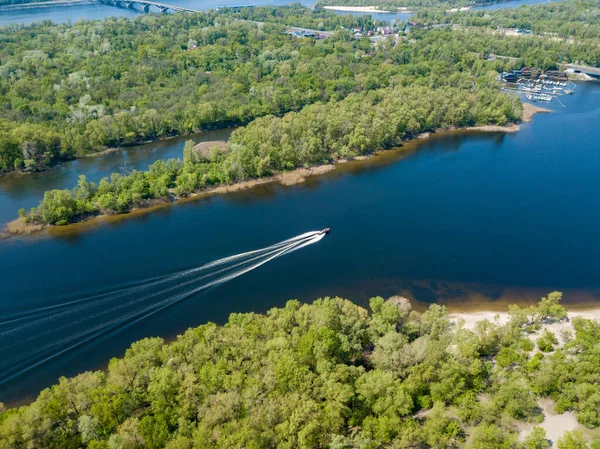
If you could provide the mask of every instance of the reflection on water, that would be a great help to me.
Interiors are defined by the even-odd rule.
[[[223,323],[232,312],[263,312],[292,298],[310,302],[318,297],[339,295],[365,305],[371,296],[407,295],[422,307],[431,302],[447,303],[454,310],[474,308],[503,309],[508,302],[535,301],[553,289],[565,291],[565,302],[578,306],[596,304],[600,296],[598,223],[600,219],[600,142],[598,124],[600,84],[579,84],[575,95],[563,98],[566,106],[536,117],[515,134],[441,133],[369,159],[341,164],[336,171],[294,186],[264,185],[254,190],[201,198],[156,208],[151,214],[139,210],[125,217],[111,217],[74,227],[55,229],[50,237],[11,239],[0,243],[0,283],[5,289],[0,301],[0,316],[50,306],[72,297],[142,279],[173,273],[227,256],[270,245],[312,229],[332,228],[324,240],[210,291],[201,293],[137,324],[115,332],[52,361],[0,390],[0,401],[11,402],[56,381],[58,377],[104,366],[110,357],[122,355],[131,342],[147,336],[171,337],[208,321]],[[98,169],[105,159],[73,162],[39,177],[39,182],[56,177],[54,186],[71,187],[77,176],[76,164],[89,164],[87,174],[96,181],[111,164]],[[181,154],[183,138],[110,155],[118,168],[122,157],[136,158],[141,167],[160,154]],[[9,195],[3,187],[0,199],[14,211],[19,188]],[[26,178],[25,188],[38,189],[36,178]]]
[[[15,218],[17,210],[22,207],[28,209],[37,205],[42,197],[45,191],[53,189],[69,189],[76,185],[79,175],[85,175],[89,181],[98,182],[103,178],[115,172],[123,172],[123,170],[145,170],[155,161],[182,157],[184,142],[190,139],[197,142],[228,139],[232,131],[230,128],[221,130],[209,131],[201,134],[165,140],[149,144],[129,147],[96,157],[85,158],[59,164],[43,172],[21,175],[0,177],[0,223],[5,223]]]

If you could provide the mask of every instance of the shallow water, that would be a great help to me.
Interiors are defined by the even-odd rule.
[[[4,287],[0,303],[0,316],[56,304],[126,283],[193,267],[223,257],[266,246],[306,231],[331,227],[332,231],[324,240],[266,265],[217,288],[196,295],[145,320],[112,333],[68,353],[11,382],[0,384],[0,400],[10,403],[37,393],[41,388],[56,381],[58,377],[104,366],[110,357],[122,355],[131,342],[150,335],[171,338],[189,327],[211,321],[224,322],[231,312],[263,312],[294,297],[306,302],[325,295],[341,295],[364,305],[374,295],[404,294],[424,304],[440,301],[461,309],[489,307],[521,299],[532,300],[553,289],[565,290],[565,301],[577,304],[596,304],[600,296],[598,223],[600,219],[600,131],[597,125],[600,114],[600,84],[579,84],[575,95],[563,98],[567,108],[556,106],[551,114],[538,115],[516,134],[444,133],[408,145],[401,151],[388,151],[366,161],[343,164],[336,171],[295,186],[264,185],[253,190],[184,202],[146,213],[62,229],[50,236],[0,241],[0,284]],[[160,156],[181,154],[183,139],[163,142],[62,166],[48,176],[54,186],[71,186],[79,170],[94,180],[128,160],[141,168]],[[1,212],[7,216],[21,204],[37,202],[44,174],[39,179],[26,177],[0,184]]]

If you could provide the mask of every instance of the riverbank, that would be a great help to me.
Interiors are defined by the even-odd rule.
[[[547,438],[551,443],[551,448],[556,448],[558,439],[567,431],[579,431],[591,439],[595,434],[578,422],[576,415],[573,411],[566,411],[560,414],[556,412],[556,403],[548,398],[539,398],[538,403],[543,419],[540,423],[529,423],[519,422],[515,423],[520,435],[520,440],[523,441],[532,431],[535,426],[543,427]],[[539,328],[529,335],[530,340],[536,345],[529,355],[533,356],[540,351],[536,344],[538,339],[547,331],[552,332],[558,340],[555,349],[563,346],[576,336],[572,321],[575,317],[600,322],[600,308],[595,307],[587,310],[567,310],[568,319],[560,321],[550,320],[541,324]],[[457,327],[473,331],[479,323],[485,320],[500,326],[506,325],[510,319],[508,312],[485,311],[450,313],[449,317],[452,324]]]
[[[566,331],[573,332],[572,319],[578,317],[587,319],[600,321],[600,308],[592,308],[585,310],[573,310],[567,308],[568,320],[556,322],[550,322],[542,324],[539,330],[532,334],[534,340],[546,329],[551,331],[556,334],[560,344],[564,344],[564,339],[561,335]],[[508,312],[486,311],[473,311],[471,312],[458,312],[449,314],[451,322],[466,329],[473,330],[478,322],[485,320],[501,325],[505,325],[510,319]]]
[[[391,11],[377,9],[375,6],[363,6],[365,7],[359,6],[323,6],[324,9],[335,11],[353,12],[374,13],[391,13]],[[401,11],[406,13],[411,12],[406,10]]]
[[[523,103],[522,108],[522,118],[521,118],[523,122],[530,122],[535,114],[540,113],[550,113],[552,110],[542,107],[538,106],[528,103]]]
[[[328,297],[311,302],[295,300],[279,304],[268,312],[250,310],[231,314],[223,323],[197,322],[174,339],[154,338],[137,339],[125,353],[111,359],[110,364],[63,376],[29,405],[18,409],[12,403],[0,422],[0,447],[10,447],[13,441],[24,442],[23,447],[83,447],[81,433],[63,431],[61,427],[45,424],[59,417],[68,429],[92,419],[97,446],[121,438],[123,427],[104,419],[105,413],[121,405],[119,418],[139,435],[149,435],[142,423],[166,422],[165,413],[182,415],[177,428],[165,430],[157,447],[206,447],[211,441],[222,442],[224,426],[234,441],[243,441],[249,435],[273,439],[285,437],[297,442],[297,400],[299,396],[313,409],[338,410],[343,399],[346,415],[305,413],[307,421],[325,437],[309,447],[332,447],[333,436],[345,432],[350,442],[357,434],[362,440],[371,439],[377,447],[385,447],[395,438],[407,443],[405,447],[447,447],[448,429],[459,436],[452,447],[491,447],[489,441],[508,441],[513,448],[520,439],[528,448],[538,447],[524,440],[536,425],[546,430],[538,439],[548,439],[554,447],[566,431],[583,430],[585,440],[598,442],[597,407],[592,393],[598,388],[597,323],[582,327],[574,346],[553,357],[560,346],[557,342],[543,354],[535,354],[524,322],[509,330],[486,327],[476,336],[463,336],[448,324],[446,315],[433,305],[428,314],[412,314],[409,300],[396,296],[388,299],[372,298],[369,308],[340,297]],[[345,342],[346,351],[315,351],[289,351],[299,343],[315,341],[314,333],[331,335],[334,342]],[[375,420],[412,423],[410,429],[392,430],[395,435],[366,433]],[[257,416],[258,425],[231,412],[230,405],[242,397],[248,415]],[[201,395],[188,386],[208,375],[219,375],[220,383],[204,383]],[[33,334],[44,321],[34,317],[25,330]],[[273,413],[274,406],[280,411],[275,426],[262,425]],[[346,396],[323,394],[323,385],[332,385]],[[282,371],[282,362],[297,376],[275,376]],[[190,407],[202,411],[192,419],[183,414]],[[335,370],[314,374],[318,366],[336,366]],[[532,312],[542,313],[545,304],[539,303]],[[118,311],[122,297],[115,296],[115,305]],[[351,400],[361,393],[365,401]],[[168,392],[165,388],[165,376],[169,376]],[[219,371],[214,366],[234,367]],[[269,433],[272,427],[284,430]],[[272,398],[266,406],[264,397]],[[352,416],[363,421],[349,421]]]
[[[337,167],[333,164],[324,165],[307,168],[300,168],[267,177],[247,180],[231,184],[224,184],[207,189],[195,192],[186,197],[180,198],[173,197],[172,201],[155,199],[151,200],[139,207],[135,207],[128,214],[119,214],[119,216],[126,216],[131,213],[139,211],[148,210],[154,207],[201,197],[208,197],[214,195],[238,192],[254,188],[263,185],[273,183],[278,183],[285,186],[289,186],[305,182],[309,177],[322,175],[331,171]],[[10,236],[25,235],[32,235],[55,227],[56,226],[36,223],[25,223],[22,218],[18,218],[5,225],[5,231],[0,237],[6,238]],[[77,226],[92,221],[115,215],[100,214],[88,217],[76,223],[70,224],[66,226]],[[363,160],[367,157],[359,157],[352,159],[347,159],[335,161],[335,165],[347,162],[351,160]]]
[[[37,8],[61,7],[64,6],[89,5],[98,3],[91,0],[57,0],[55,1],[42,2],[26,3],[22,4],[6,5],[0,6],[0,11],[10,11]]]
[[[173,193],[169,199],[153,199],[143,203],[124,214],[118,214],[125,216],[134,211],[148,209],[155,206],[179,202],[187,198],[205,197],[218,194],[222,194],[247,190],[264,184],[277,183],[288,186],[304,182],[309,177],[322,175],[335,169],[335,165],[347,162],[351,160],[358,160],[365,159],[384,151],[389,151],[389,149],[374,150],[371,154],[356,158],[335,160],[329,164],[307,168],[299,168],[267,177],[246,180],[230,184],[224,184],[195,192],[183,198],[177,197]],[[5,238],[11,236],[32,235],[56,226],[36,223],[26,223],[23,218],[18,218],[5,225],[5,230],[1,236]],[[439,129],[434,132],[439,133],[449,131],[488,132],[493,133],[516,133],[520,128],[519,124],[514,123],[505,126],[493,125],[486,125],[474,127]],[[522,121],[528,121],[536,113],[545,109],[523,103]],[[410,139],[402,141],[399,148],[412,141],[428,139],[432,133],[423,133]],[[81,223],[95,220],[108,215],[102,214],[85,217],[69,226],[76,226]]]

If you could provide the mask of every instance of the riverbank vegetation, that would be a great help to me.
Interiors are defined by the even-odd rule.
[[[245,17],[276,22],[263,25],[236,20],[240,13],[230,10],[191,14],[142,16],[133,21],[125,19],[57,25],[48,22],[0,28],[0,172],[15,170],[38,170],[54,162],[93,153],[111,147],[214,128],[243,124],[266,114],[281,114],[318,101],[342,98],[350,92],[386,86],[391,71],[379,66],[381,60],[360,60],[356,53],[369,51],[369,42],[355,41],[342,33],[317,44],[312,40],[295,39],[285,33],[279,22],[315,27],[367,26],[372,26],[372,21],[325,12],[311,12],[307,8],[290,7],[277,9],[267,8],[245,13]]]
[[[21,210],[19,214],[23,223],[36,226],[41,224],[62,225],[75,222],[94,215],[126,213],[135,207],[143,207],[158,201],[170,201],[213,186],[269,176],[293,168],[327,164],[340,159],[363,155],[399,144],[403,139],[440,128],[493,124],[502,125],[519,120],[521,113],[520,100],[504,95],[494,85],[495,79],[479,78],[477,86],[471,86],[471,78],[458,76],[452,83],[462,87],[442,87],[435,89],[423,86],[395,87],[351,95],[338,102],[318,103],[280,117],[266,116],[234,131],[227,149],[217,148],[210,154],[194,152],[192,141],[185,144],[183,158],[154,162],[146,172],[135,171],[126,176],[116,173],[97,184],[89,182],[83,176],[73,190],[54,190],[46,192],[39,206],[28,211]]]
[[[499,3],[508,0],[375,0],[317,0],[316,7],[329,6],[376,6],[378,9],[392,11],[402,8],[409,8],[413,9],[426,8],[446,8],[444,9],[452,8],[488,4]]]
[[[451,24],[469,33],[478,34],[493,34],[499,38],[500,45],[495,47],[492,41],[483,55],[493,54],[518,58],[517,66],[524,64],[544,69],[556,69],[563,63],[578,63],[600,68],[600,50],[597,43],[600,38],[600,6],[598,2],[587,0],[570,0],[521,7],[513,9],[483,10],[474,9],[466,12],[459,12],[448,14],[443,11],[428,10],[419,12],[412,18],[423,26]],[[509,30],[527,30],[532,34],[513,35],[511,40],[505,37]],[[534,50],[524,53],[523,49],[528,46],[534,47]]]
[[[433,14],[430,10],[426,15],[430,21],[437,23],[454,23],[469,26],[499,28],[513,28],[529,30],[536,34],[566,38],[584,39],[597,39],[600,35],[600,5],[594,0],[570,0],[553,2],[541,5],[522,7],[517,9],[475,10],[450,14]],[[421,19],[422,15],[418,13],[417,18]]]
[[[444,306],[432,305],[424,314],[414,312],[405,298],[371,298],[369,311],[341,298],[323,298],[309,305],[290,300],[285,307],[262,314],[232,314],[224,327],[210,323],[188,331],[167,345],[161,338],[147,338],[133,344],[123,358],[111,360],[106,371],[87,372],[71,379],[61,378],[58,384],[43,391],[31,405],[7,410],[0,408],[0,446],[18,449],[30,447],[116,449],[167,448],[172,449],[249,447],[330,448],[504,448],[527,449],[548,448],[539,399],[551,399],[557,413],[574,412],[581,427],[568,432],[558,441],[558,449],[599,448],[600,439],[588,430],[599,427],[600,323],[578,317],[571,320],[572,330],[548,337],[545,324],[567,320],[559,292],[553,292],[532,307],[510,306],[510,319],[503,325],[485,319],[470,329],[452,324]],[[551,340],[539,351],[540,339]],[[518,434],[523,428],[531,429],[526,437]]]
[[[339,101],[351,94],[412,83],[440,87],[461,74],[470,73],[473,81],[491,70],[501,71],[517,65],[508,60],[484,61],[486,55],[492,53],[517,57],[519,62],[543,68],[554,66],[560,61],[591,61],[600,57],[600,50],[596,44],[570,45],[566,42],[492,35],[486,31],[430,30],[414,28],[410,35],[385,39],[375,47],[367,38],[355,39],[348,26],[372,31],[376,25],[371,18],[347,16],[294,6],[229,9],[195,14],[145,15],[132,20],[120,19],[57,25],[45,22],[25,26],[11,25],[0,30],[0,172],[39,170],[57,162],[98,152],[107,148],[133,144],[220,127],[243,125],[270,114],[279,116],[317,102]],[[284,24],[335,31],[331,37],[321,40],[296,38],[285,33]]]

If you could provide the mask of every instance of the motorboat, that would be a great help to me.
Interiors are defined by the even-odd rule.
[[[331,228],[326,228],[322,230],[319,233],[319,235],[323,235],[329,233],[330,229]]]

